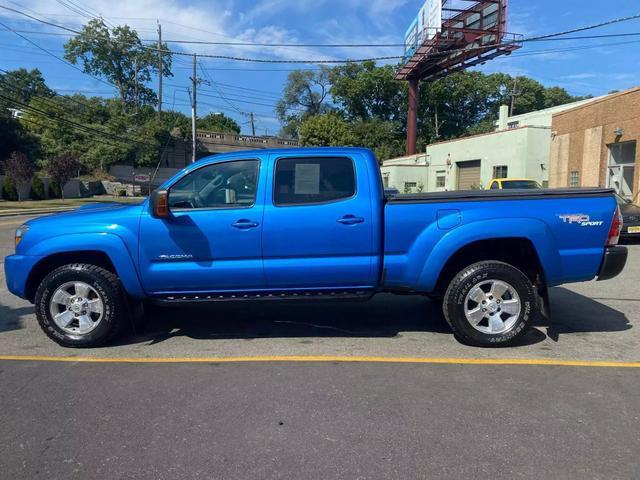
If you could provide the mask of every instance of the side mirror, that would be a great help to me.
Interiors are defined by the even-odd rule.
[[[169,208],[168,204],[169,196],[169,192],[166,190],[155,190],[151,195],[150,199],[150,203],[151,215],[156,218],[169,218]]]

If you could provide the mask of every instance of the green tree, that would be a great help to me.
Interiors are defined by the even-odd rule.
[[[343,66],[336,67],[331,70],[329,76],[331,83],[330,92],[336,104],[344,111],[347,118],[351,120],[366,120],[372,118],[376,118],[383,121],[396,121],[403,120],[406,116],[407,89],[406,83],[395,80],[395,68],[390,65],[377,67],[374,62],[366,62],[362,63],[349,63]]]
[[[284,135],[296,136],[299,132],[301,122],[306,118],[328,112],[330,108],[326,102],[329,91],[329,68],[322,66],[319,71],[297,70],[289,73],[283,92],[283,98],[277,103],[276,113],[283,126],[282,131]]]
[[[66,59],[74,64],[81,63],[84,71],[89,74],[107,79],[111,83],[115,85],[123,105],[128,107],[146,104],[155,105],[157,101],[157,97],[154,91],[147,86],[153,76],[158,74],[158,52],[154,49],[143,45],[136,31],[127,26],[118,26],[110,30],[102,19],[93,19],[86,24],[80,33],[64,45]],[[171,53],[162,53],[163,71],[163,77],[172,77],[171,69],[172,61]],[[163,45],[162,50],[168,50],[167,46]]]
[[[544,96],[544,108],[549,108],[589,98],[593,98],[591,95],[585,96],[573,96],[568,93],[564,88],[558,87],[550,87],[545,89]]]
[[[197,128],[199,129],[217,132],[226,132],[239,134],[241,130],[240,125],[234,120],[221,113],[210,113],[203,117],[198,119],[197,120]]]
[[[16,186],[18,201],[23,201],[22,192],[30,185],[31,179],[34,173],[34,168],[33,164],[24,153],[18,152],[12,152],[9,157],[2,161],[2,168],[6,177],[10,179],[12,183]]]
[[[377,118],[373,118],[366,121],[359,120],[352,124],[352,131],[355,139],[353,144],[368,148],[374,151],[378,160],[382,161],[399,156],[403,155],[405,147],[404,136],[401,129],[396,122],[386,121]]]
[[[64,154],[53,157],[50,161],[48,167],[48,171],[53,181],[60,186],[62,199],[64,200],[64,187],[68,181],[76,176],[81,166],[77,158],[71,154]]]
[[[10,98],[14,101],[26,104],[30,102],[33,97],[41,97],[50,98],[56,94],[46,84],[41,72],[37,69],[28,70],[24,68],[20,68],[0,75],[0,94]],[[0,105],[7,108],[16,108],[22,110],[19,105],[11,105],[9,101],[0,98]]]
[[[33,136],[23,125],[19,120],[12,118],[7,111],[0,112],[0,158],[6,158],[11,152],[19,149],[27,153],[30,158],[34,158],[38,155],[39,147],[39,143],[37,137]]]
[[[311,116],[303,120],[300,126],[300,141],[303,146],[351,146],[355,144],[356,140],[349,124],[338,115],[334,113],[329,113],[321,115]]]

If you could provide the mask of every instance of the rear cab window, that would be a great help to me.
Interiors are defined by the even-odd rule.
[[[275,166],[273,198],[274,206],[287,206],[330,203],[350,198],[354,196],[356,192],[355,168],[353,160],[347,157],[286,157],[277,159]]]

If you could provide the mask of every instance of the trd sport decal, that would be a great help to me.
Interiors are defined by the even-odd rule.
[[[577,224],[584,227],[597,226],[603,225],[604,221],[591,221],[590,216],[586,214],[561,214],[557,216],[562,219],[563,223],[573,224]]]

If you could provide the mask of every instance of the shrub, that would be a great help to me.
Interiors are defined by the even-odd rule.
[[[61,188],[59,183],[53,180],[50,182],[49,191],[49,197],[57,199],[61,198],[62,194]]]
[[[14,201],[18,200],[18,193],[15,185],[13,181],[7,176],[3,177],[2,190],[2,198],[5,200],[9,200]]]
[[[44,184],[42,180],[39,176],[33,176],[31,183],[31,198],[35,200],[44,200],[45,194]]]
[[[64,193],[63,189],[67,182],[75,176],[80,168],[80,164],[77,158],[71,154],[64,154],[53,157],[49,161],[48,169],[51,176],[62,188],[60,189],[62,198],[64,199]]]
[[[6,177],[10,178],[11,181],[15,187],[18,201],[24,200],[21,197],[21,192],[29,187],[34,173],[34,165],[25,154],[15,151],[17,152],[12,152],[10,156],[1,163]]]

